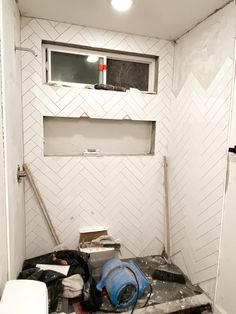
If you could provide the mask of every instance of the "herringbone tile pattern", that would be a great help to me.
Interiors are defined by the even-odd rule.
[[[193,75],[189,76],[174,103],[173,132],[170,144],[170,158],[172,221],[172,244],[173,254],[178,260],[182,260],[182,268],[187,270],[193,283],[199,283],[216,277],[218,258],[222,210],[223,206],[224,186],[226,171],[226,159],[228,132],[230,114],[233,74],[233,61],[228,58],[223,66],[207,90],[203,89],[201,85]]]
[[[36,19],[22,18],[22,46],[34,49],[38,55],[37,59],[25,52],[22,57],[23,97],[24,139],[24,152],[25,162],[29,164],[54,224],[62,242],[73,248],[77,247],[80,228],[104,226],[109,228],[111,235],[120,238],[123,246],[123,255],[127,256],[155,254],[161,251],[163,239],[163,196],[162,155],[167,153],[167,146],[169,137],[171,104],[173,97],[172,92],[173,46],[170,42],[156,39],[119,33]],[[41,44],[42,40],[47,40],[91,46],[100,46],[106,48],[156,55],[160,56],[158,95],[149,95],[133,93],[120,93],[105,91],[84,90],[79,88],[53,87],[42,84],[42,53]],[[152,157],[49,157],[44,157],[43,148],[43,115],[70,117],[78,117],[86,115],[92,118],[111,118],[120,119],[129,118],[139,120],[157,120],[156,155]],[[52,249],[53,244],[30,187],[26,182],[25,193],[26,205],[27,257],[43,253]]]

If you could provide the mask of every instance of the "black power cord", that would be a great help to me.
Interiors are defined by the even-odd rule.
[[[150,291],[147,299],[144,305],[145,306],[140,307],[143,308],[147,307],[149,301],[151,297],[153,290],[151,284],[149,284],[149,287]],[[140,287],[139,284],[138,279],[134,271],[129,267],[127,267],[132,273],[134,276],[137,284],[138,290],[138,292]],[[131,314],[133,314],[136,306],[137,305],[138,297],[138,293],[137,291],[137,296],[131,312]]]
[[[148,307],[147,306],[148,304],[152,295],[153,291],[152,285],[150,283],[149,286],[150,291],[147,299],[146,302],[142,308]]]
[[[129,267],[127,267],[133,275],[136,281],[137,287],[137,292],[135,302],[132,309],[131,314],[133,314],[138,301],[138,299],[139,295],[138,297],[140,287],[139,284],[137,276],[135,272]]]

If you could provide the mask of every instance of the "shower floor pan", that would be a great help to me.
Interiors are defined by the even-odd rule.
[[[156,280],[152,279],[153,270],[160,266],[165,270],[165,262],[163,258],[159,256],[149,256],[151,257],[137,258],[133,259],[139,266],[151,282],[153,292],[147,305],[144,309],[143,306],[145,304],[150,291],[146,291],[138,301],[135,309],[134,314],[148,313],[163,314],[167,313],[178,314],[205,314],[212,313],[211,308],[211,301],[204,293],[199,286],[193,285],[185,275],[186,284],[181,284],[181,283]],[[125,311],[114,310],[106,296],[103,300],[101,311],[97,312],[98,314],[109,313],[129,313],[133,309],[130,308]],[[180,271],[178,267],[174,265],[171,265],[178,271]]]

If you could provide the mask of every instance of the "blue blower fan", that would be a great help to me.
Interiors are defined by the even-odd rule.
[[[136,264],[132,261],[127,262],[123,262],[117,259],[112,259],[105,263],[102,270],[102,277],[100,281],[97,285],[97,290],[102,291],[105,287],[108,294],[110,301],[114,307],[122,309],[130,306],[136,303],[137,299],[142,295],[144,291],[150,284],[148,280],[144,274]]]

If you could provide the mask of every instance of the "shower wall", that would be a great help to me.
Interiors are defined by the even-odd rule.
[[[24,142],[24,159],[31,169],[57,231],[62,242],[71,248],[77,248],[79,231],[84,228],[108,227],[111,234],[121,240],[123,257],[157,254],[161,252],[163,240],[164,209],[162,156],[167,154],[169,158],[169,172],[170,176],[172,252],[173,261],[183,269],[194,283],[199,283],[213,299],[217,272],[226,169],[226,157],[231,106],[234,68],[235,5],[232,3],[210,17],[177,41],[175,48],[175,60],[173,66],[174,44],[168,41],[102,30],[46,20],[30,18],[22,18],[21,45],[32,49],[38,54],[37,58],[26,52],[22,56]],[[121,93],[80,89],[76,87],[50,86],[43,84],[42,73],[42,40],[52,41],[156,55],[160,57],[158,95],[150,95],[138,93]],[[44,157],[43,116],[66,117],[75,117],[88,116],[92,118],[150,120],[157,122],[156,137],[156,155],[152,156],[68,157]],[[31,188],[26,181],[25,190],[27,257],[51,251],[54,245]],[[174,96],[172,87],[173,70],[174,69]]]
[[[167,153],[167,148],[170,126],[171,103],[173,98],[172,89],[172,81],[174,46],[171,42],[163,40],[108,31],[40,19],[22,18],[21,46],[33,49],[38,55],[37,59],[29,53],[24,53],[22,57],[24,138],[24,159],[32,171],[37,184],[48,209],[61,241],[71,248],[76,248],[78,244],[79,231],[83,228],[91,228],[108,227],[111,234],[122,241],[122,257],[156,254],[161,252],[163,240],[163,183],[162,156]],[[160,57],[158,95],[150,95],[132,92],[128,93],[122,93],[107,91],[88,90],[75,87],[49,86],[42,83],[42,40],[47,40],[72,44],[102,47],[110,49],[156,55]],[[88,116],[92,118],[147,120],[157,121],[156,134],[156,154],[151,156],[63,157],[44,157],[43,120],[43,115],[62,117],[75,117]],[[26,181],[25,195],[26,217],[26,233],[27,257],[53,250],[54,244],[39,210],[34,194]]]
[[[219,248],[226,170],[226,159],[230,114],[232,102],[232,95],[234,64],[235,12],[235,4],[233,2],[203,22],[178,40],[175,48],[174,77],[174,89],[176,97],[173,104],[172,134],[169,147],[170,181],[172,219],[172,250],[173,260],[187,273],[194,284],[199,283],[209,294],[213,299],[215,288],[215,281],[217,274]]]

